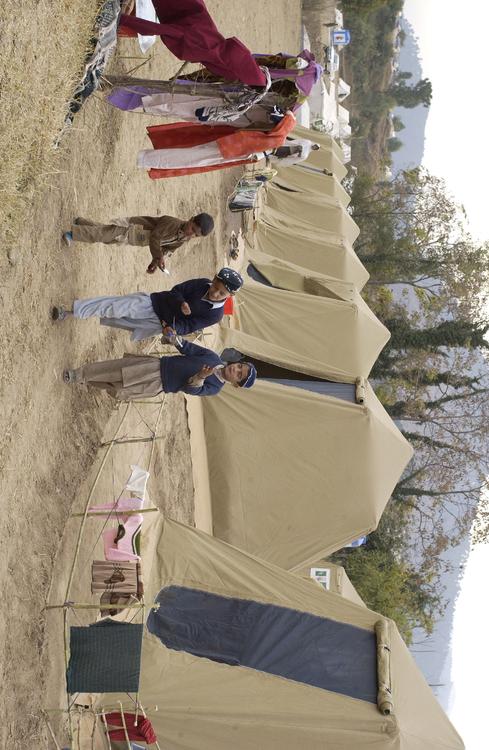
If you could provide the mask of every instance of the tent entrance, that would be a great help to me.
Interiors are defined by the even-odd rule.
[[[269,287],[272,287],[273,285],[252,263],[248,263],[247,272],[250,277],[257,282]]]
[[[223,350],[221,357],[228,362],[239,361],[244,358],[256,366],[259,378],[290,387],[300,388],[308,391],[341,399],[356,404],[356,389],[354,384],[330,381],[276,365],[242,353],[232,347]]]

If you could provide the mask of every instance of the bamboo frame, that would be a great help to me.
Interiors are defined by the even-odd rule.
[[[55,746],[56,750],[63,750],[57,741],[57,740],[48,718],[44,710],[43,709],[42,714],[42,715],[46,724],[48,731]]]
[[[101,444],[100,447],[106,449],[95,477],[91,485],[84,509],[81,513],[71,514],[71,517],[81,518],[74,554],[66,587],[65,602],[61,604],[46,605],[45,610],[61,609],[63,613],[63,632],[65,669],[67,669],[69,661],[68,626],[68,609],[95,610],[100,610],[100,604],[80,603],[69,601],[69,597],[80,552],[83,533],[87,520],[91,516],[107,516],[107,511],[90,511],[90,507],[97,485],[112,449],[116,445],[129,443],[152,442],[148,464],[148,471],[152,463],[157,439],[161,439],[165,436],[158,436],[157,431],[162,416],[166,398],[166,393],[160,401],[160,406],[152,435],[147,438],[118,439],[118,436],[129,413],[132,402],[126,402],[125,409],[112,439]],[[57,709],[68,713],[70,741],[75,741],[79,747],[79,741],[75,737],[73,722],[73,713],[69,694],[66,693],[67,709]],[[134,604],[115,604],[110,607],[119,610],[128,609],[144,611],[146,606],[143,600]],[[125,511],[127,515],[158,511],[158,508],[154,507],[132,511]],[[106,736],[109,750],[111,750],[112,746],[107,730],[104,708],[101,713],[106,730]],[[154,405],[158,403],[153,400],[134,403],[148,403]],[[57,743],[56,739],[50,728],[53,742]],[[137,693],[137,710],[140,706],[139,698]],[[159,604],[155,603],[152,608],[158,610]],[[56,750],[61,750],[60,746],[56,743]],[[141,706],[141,713],[146,716],[143,708]],[[158,750],[161,750],[159,744],[155,743]],[[98,716],[94,711],[94,717]]]
[[[123,510],[115,508],[114,511],[109,510],[101,511],[94,510],[88,512],[87,517],[102,516],[106,516],[114,512],[124,516],[129,515],[135,515],[141,513],[147,513],[159,511],[159,508],[155,507],[150,508],[144,508],[136,510]],[[70,515],[71,518],[79,517],[83,517],[85,513],[75,513]]]

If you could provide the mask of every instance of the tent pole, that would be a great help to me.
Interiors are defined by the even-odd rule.
[[[112,440],[100,444],[100,447],[104,447],[114,445],[129,444],[140,443],[151,442],[158,439],[162,439],[166,437],[165,435],[158,436],[154,435],[150,437],[133,438]]]
[[[131,745],[130,740],[127,729],[122,703],[120,701],[119,703],[122,723],[126,740],[127,746],[126,744],[127,750],[131,750]]]
[[[157,432],[160,420],[163,412],[163,408],[165,403],[166,397],[166,393],[161,401],[161,405],[157,417],[154,429],[154,435],[150,455],[148,463],[148,472],[150,471],[154,454],[155,446],[155,442],[157,438],[158,440]]]
[[[48,719],[48,718],[43,710],[42,714],[46,724],[49,733],[54,744],[56,748],[56,750],[62,750],[61,746],[59,744],[56,739],[54,732]]]
[[[87,512],[87,517],[102,516],[106,516],[112,513],[126,516],[127,515],[135,515],[141,513],[146,513],[159,511],[159,508],[153,507],[155,508],[144,508],[137,510],[123,510],[115,508],[111,511],[99,511],[95,510]],[[73,518],[78,517],[82,517],[86,514],[82,513],[74,513],[69,516]]]
[[[104,708],[102,708],[102,715],[101,713],[103,723],[106,731],[105,734],[107,742],[108,750],[112,750],[112,746],[107,722]]]
[[[144,609],[144,603],[132,604],[109,604],[105,607],[101,607],[100,603],[98,604],[82,603],[66,602],[62,604],[48,605],[44,608],[45,610],[62,609],[66,610],[69,609],[85,609],[89,610],[110,609],[117,609],[121,610],[128,609]],[[155,603],[151,608],[157,610],[159,607],[159,603]]]

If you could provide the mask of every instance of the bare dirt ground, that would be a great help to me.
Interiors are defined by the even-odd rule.
[[[152,182],[134,166],[137,149],[149,146],[144,131],[149,118],[110,109],[98,94],[88,101],[63,144],[62,150],[35,180],[30,173],[42,155],[27,142],[23,145],[23,117],[29,117],[31,126],[58,128],[61,108],[40,112],[50,87],[57,87],[60,98],[82,59],[86,29],[79,22],[96,4],[87,0],[6,0],[0,12],[0,23],[7,32],[0,57],[0,85],[13,68],[19,70],[18,81],[8,89],[11,107],[10,122],[2,122],[4,138],[0,143],[4,160],[14,141],[24,147],[23,164],[10,163],[11,185],[0,189],[0,213],[2,236],[7,238],[0,254],[0,405],[1,528],[0,579],[4,602],[0,616],[0,661],[2,672],[0,746],[9,750],[52,747],[39,713],[48,695],[53,701],[63,688],[62,664],[45,651],[46,636],[53,626],[52,614],[43,612],[55,564],[66,571],[73,548],[74,535],[70,511],[80,509],[100,459],[99,442],[112,436],[118,416],[109,398],[64,386],[60,375],[66,366],[136,351],[124,332],[102,329],[95,321],[50,322],[50,307],[57,302],[69,303],[77,297],[156,290],[195,275],[210,274],[224,261],[227,235],[224,203],[240,172],[234,171]],[[144,249],[82,245],[64,249],[59,236],[77,214],[101,220],[120,215],[161,212],[185,218],[203,209],[216,217],[215,235],[176,254],[171,263],[171,278],[144,274],[150,252]],[[246,0],[208,0],[207,6],[224,35],[236,35],[256,51],[298,51],[300,36],[300,0]],[[173,517],[192,522],[193,493],[186,413],[182,397],[168,397],[159,431],[166,437],[158,441],[150,489],[151,499]],[[127,474],[128,462],[148,459],[147,448],[115,448],[100,490],[113,498]],[[152,60],[137,73],[153,78],[167,78],[180,66],[158,40]],[[141,60],[131,59],[140,54],[135,41],[121,41],[110,69],[127,70]],[[145,434],[144,419],[153,424],[157,406],[133,415],[123,434]],[[7,189],[20,192],[12,204],[8,203]],[[53,594],[62,593],[60,580],[53,580]],[[5,104],[6,86],[0,88],[0,106]],[[62,54],[76,48],[74,57]]]

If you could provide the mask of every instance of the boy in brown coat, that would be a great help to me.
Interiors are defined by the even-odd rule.
[[[63,234],[63,240],[68,246],[75,242],[86,242],[91,243],[100,242],[106,244],[126,244],[138,246],[148,246],[152,256],[152,260],[147,269],[147,273],[152,273],[158,268],[165,270],[165,259],[183,244],[195,237],[206,236],[211,233],[214,227],[214,220],[209,214],[201,213],[186,221],[169,216],[152,217],[148,216],[135,216],[112,220],[109,224],[103,224],[79,217],[74,220],[70,230]]]

